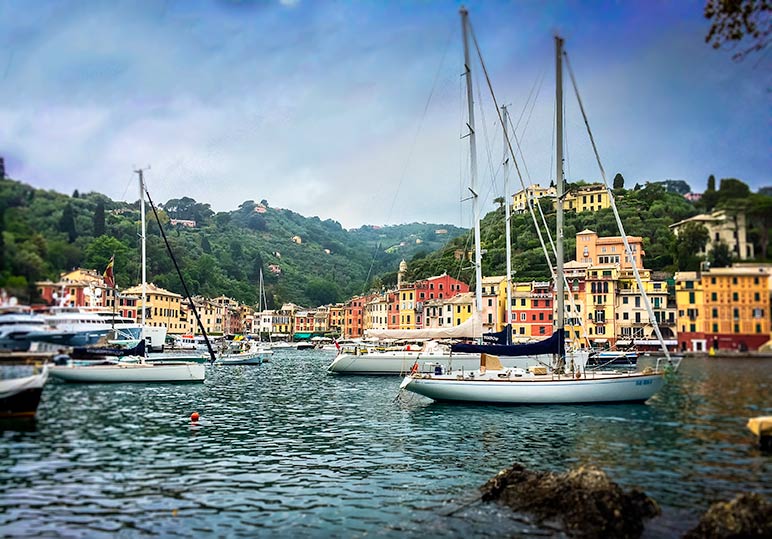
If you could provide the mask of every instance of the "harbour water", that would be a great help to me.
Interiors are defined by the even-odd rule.
[[[446,405],[407,395],[395,400],[400,378],[329,376],[324,370],[332,355],[315,351],[281,351],[263,366],[209,368],[205,385],[70,385],[48,382],[35,424],[27,430],[0,431],[0,536],[131,537],[135,536],[396,537],[489,537],[527,535],[560,536],[560,532],[493,505],[475,502],[478,486],[494,473],[516,461],[537,469],[562,470],[576,464],[595,464],[624,486],[638,486],[662,505],[663,515],[648,525],[646,537],[670,537],[691,528],[710,503],[749,490],[772,496],[772,457],[759,452],[745,426],[748,417],[772,413],[772,361],[687,359],[679,372],[648,405],[536,406],[511,407]],[[194,410],[202,415],[196,426],[188,418]]]

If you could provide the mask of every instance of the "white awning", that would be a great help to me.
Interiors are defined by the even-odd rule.
[[[633,342],[630,340],[617,340],[616,343],[616,345],[621,346],[626,346],[631,344]]]
[[[607,343],[608,341],[608,339],[604,338],[597,338],[593,339],[593,342],[600,343]]]

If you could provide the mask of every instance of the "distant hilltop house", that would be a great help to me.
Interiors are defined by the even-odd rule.
[[[513,195],[512,207],[512,211],[516,213],[524,213],[528,208],[528,200],[533,200],[545,197],[554,197],[556,194],[556,189],[553,187],[542,187],[537,184],[525,188],[525,190],[520,190]]]
[[[266,213],[267,211],[267,207],[262,204],[256,204],[253,211],[256,213]]]
[[[291,238],[291,240],[292,242],[299,245],[302,244],[302,239],[300,236],[296,235]]]
[[[330,255],[331,253],[330,249],[325,248],[324,251],[326,254]]]
[[[170,224],[172,225],[176,225],[189,228],[195,228],[197,224],[195,220],[191,220],[179,219],[170,218]]]
[[[702,194],[700,193],[692,193],[690,192],[683,195],[686,200],[688,200],[693,203],[698,201],[702,198]]]
[[[736,258],[743,260],[754,258],[754,247],[752,242],[747,241],[747,227],[745,214],[741,212],[731,216],[721,209],[708,214],[702,214],[671,224],[670,228],[677,237],[687,223],[696,223],[702,225],[708,230],[709,240],[705,249],[696,254],[702,256],[707,255],[713,248],[714,244],[723,243],[727,245]]]
[[[415,241],[416,244],[420,244],[423,243],[423,240],[419,238],[416,238]]]
[[[582,187],[574,192],[569,192],[565,197],[563,203],[564,210],[578,213],[586,211],[596,211],[610,207],[610,201],[609,194],[606,189],[602,184],[594,184],[588,186]]]
[[[437,229],[436,231],[435,229],[435,234],[439,235],[448,234],[448,230],[446,229]]]
[[[274,274],[279,275],[283,272],[282,271],[279,265],[275,264],[269,264],[268,267],[270,271]]]

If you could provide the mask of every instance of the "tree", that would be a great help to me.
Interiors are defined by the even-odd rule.
[[[696,254],[704,249],[709,240],[709,235],[708,231],[703,225],[693,222],[687,222],[679,231],[675,242],[677,266],[680,271],[695,271],[699,269],[700,257]]]
[[[105,223],[105,208],[103,200],[99,200],[96,206],[94,216],[94,236],[97,237],[104,235],[106,230]]]
[[[613,189],[617,190],[618,189],[623,189],[624,187],[624,179],[621,173],[617,173],[614,177],[613,182]]]
[[[76,189],[75,189],[71,197],[76,199],[80,197],[79,191]]]
[[[506,201],[504,197],[497,197],[494,199],[494,203],[498,204],[500,210],[503,209],[504,205]]]
[[[732,253],[728,245],[723,242],[715,242],[712,247],[712,249],[708,258],[711,266],[715,268],[729,267],[732,263]]]
[[[339,290],[335,284],[325,280],[319,279],[312,279],[307,286],[305,292],[308,299],[316,305],[324,305],[337,302],[339,297]]]
[[[700,199],[699,204],[706,212],[712,211],[719,199],[718,193],[715,188],[716,183],[714,175],[711,174],[707,181],[707,188]]]
[[[747,198],[750,194],[749,186],[740,180],[733,178],[725,178],[721,179],[718,193],[721,200],[732,199],[742,199]]]
[[[75,227],[74,211],[71,204],[68,202],[64,208],[62,215],[59,221],[59,231],[67,234],[68,240],[72,244],[78,236]]]
[[[733,55],[733,59],[741,60],[750,53],[763,50],[769,42],[772,31],[772,23],[770,19],[772,4],[767,0],[707,0],[704,11],[704,16],[711,21],[711,26],[705,38],[705,42],[710,44],[715,49],[719,49],[728,44],[734,47],[738,46],[743,39],[747,38],[745,47]]]
[[[761,194],[754,194],[749,197],[748,204],[748,218],[758,238],[759,253],[762,260],[767,260],[770,231],[772,228],[772,196],[768,196]]]

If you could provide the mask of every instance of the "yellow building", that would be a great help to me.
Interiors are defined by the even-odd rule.
[[[619,265],[608,265],[589,266],[586,274],[585,289],[584,320],[588,338],[594,347],[599,347],[613,346],[616,340],[615,300],[620,274]]]
[[[720,350],[756,350],[770,339],[770,295],[772,270],[761,266],[736,266],[728,268],[713,268],[702,273],[701,278],[704,297],[704,329],[708,348]]]
[[[457,295],[445,301],[451,308],[452,316],[452,325],[457,326],[461,324],[471,317],[475,300],[475,292],[465,292]]]
[[[388,303],[385,296],[376,295],[365,305],[364,314],[364,330],[375,329],[381,330],[388,329]]]
[[[507,287],[506,275],[501,276],[483,277],[482,282],[482,316],[483,332],[496,332],[501,331],[506,324],[505,315]]]
[[[580,188],[576,191],[568,193],[564,199],[564,210],[577,212],[592,211],[596,211],[610,207],[610,202],[609,193],[603,185],[597,184]]]
[[[416,302],[415,298],[416,294],[416,290],[414,285],[409,285],[399,290],[400,321],[400,325],[399,329],[416,329]]]
[[[705,314],[704,293],[699,272],[677,272],[675,276],[677,315],[676,319],[679,345],[679,349],[683,351],[693,351],[702,352],[707,351],[707,342],[705,336]]]
[[[182,311],[181,305],[183,301],[182,296],[159,287],[150,282],[146,286],[146,302],[143,307],[141,296],[142,292],[142,286],[138,285],[124,291],[122,295],[136,297],[138,320],[141,320],[142,307],[145,309],[145,322],[147,326],[156,327],[167,327],[167,334],[185,334],[189,331],[187,317]]]
[[[343,304],[337,304],[330,307],[328,313],[328,329],[329,331],[340,335],[342,332],[344,316],[344,309]]]
[[[513,195],[512,207],[512,211],[516,213],[524,213],[528,208],[528,204],[529,200],[533,200],[545,197],[554,197],[556,194],[556,189],[553,187],[542,187],[536,183],[535,185],[529,186],[524,190],[520,190]]]

